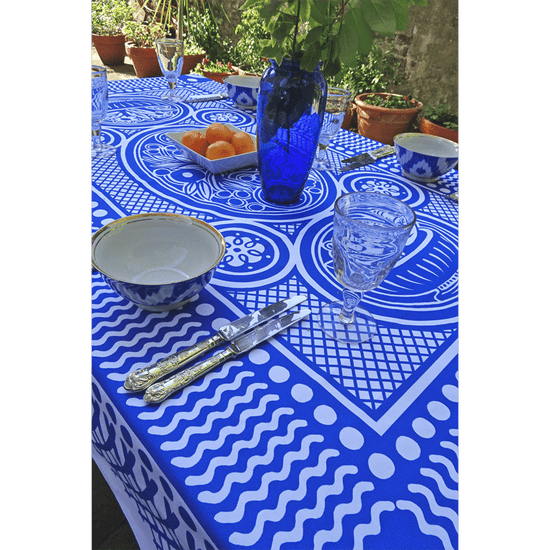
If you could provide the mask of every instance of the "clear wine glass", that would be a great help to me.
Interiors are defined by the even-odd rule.
[[[330,163],[327,157],[326,152],[332,139],[336,136],[341,127],[351,99],[351,91],[342,88],[328,87],[326,107],[316,156],[312,167],[318,170],[329,170],[334,168]]]
[[[333,236],[333,256],[335,276],[344,287],[343,300],[327,304],[319,310],[318,322],[323,331],[330,337],[342,342],[351,343],[363,342],[372,338],[377,330],[376,322],[370,313],[359,305],[364,293],[376,287],[384,280],[399,258],[416,220],[415,212],[406,204],[390,196],[368,192],[354,192],[343,195],[335,201]]]
[[[104,67],[92,65],[91,77],[92,99],[92,158],[101,158],[108,157],[116,153],[116,147],[103,143],[101,137],[101,129],[100,122],[106,118],[108,110],[108,91],[107,72]]]
[[[177,78],[181,75],[184,58],[183,44],[183,40],[168,38],[160,39],[155,42],[158,61],[162,71],[168,82],[169,88],[168,92],[160,98],[172,102],[177,102],[182,99],[176,93]]]

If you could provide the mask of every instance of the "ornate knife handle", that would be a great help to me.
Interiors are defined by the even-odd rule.
[[[370,154],[373,158],[378,159],[388,156],[395,153],[395,147],[388,145],[386,145],[374,150],[370,152]]]
[[[178,390],[190,384],[210,370],[237,354],[233,347],[229,345],[226,349],[210,358],[195,365],[163,381],[157,383],[148,388],[144,395],[144,402],[151,403],[155,404],[163,401],[172,394]]]
[[[152,365],[137,370],[129,374],[125,380],[124,389],[135,392],[145,390],[155,382],[161,378],[171,373],[225,341],[220,335],[216,334],[208,339],[198,343],[157,362]]]

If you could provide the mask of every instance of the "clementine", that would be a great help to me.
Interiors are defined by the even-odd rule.
[[[226,141],[220,140],[208,146],[205,155],[207,159],[211,160],[215,160],[228,157],[235,156],[235,150],[231,144]]]
[[[210,145],[218,141],[223,141],[230,142],[232,137],[236,133],[221,123],[211,123],[207,128],[205,134],[207,140]]]
[[[245,153],[253,152],[256,150],[253,139],[245,132],[236,132],[231,139],[231,144],[234,148],[237,155]]]
[[[182,138],[182,144],[200,155],[205,156],[205,153],[208,146],[209,145],[204,134],[196,130],[190,130],[185,133]]]

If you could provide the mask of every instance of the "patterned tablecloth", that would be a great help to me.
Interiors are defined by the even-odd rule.
[[[120,148],[114,158],[93,160],[93,231],[120,217],[147,212],[169,212],[194,216],[214,225],[226,238],[227,253],[210,283],[195,300],[176,312],[154,313],[141,310],[114,293],[96,272],[92,275],[93,337],[93,457],[119,500],[142,550],[182,548],[190,550],[349,550],[354,549],[429,550],[458,548],[458,390],[458,203],[446,197],[458,190],[458,173],[454,170],[429,187],[404,179],[394,156],[346,173],[312,171],[300,203],[293,206],[276,206],[263,200],[257,167],[214,176],[189,161],[164,134],[204,126],[218,120],[255,132],[255,112],[236,109],[231,100],[171,105],[159,99],[167,84],[163,77],[109,82],[109,118],[102,124],[104,139]],[[314,321],[320,305],[341,297],[341,287],[333,275],[331,247],[333,204],[338,195],[355,189],[388,193],[411,205],[418,220],[400,261],[378,288],[366,294],[364,303],[378,321],[379,333],[371,342],[358,346],[345,346],[327,338]],[[159,406],[151,406],[122,387],[127,374],[209,336],[222,325],[260,307],[297,294],[306,294],[313,314],[302,323],[245,355],[228,362]],[[332,163],[381,145],[342,129],[328,151]],[[222,91],[224,86],[197,76],[183,76],[178,87],[182,96]]]

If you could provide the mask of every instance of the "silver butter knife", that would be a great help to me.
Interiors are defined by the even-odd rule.
[[[155,404],[161,402],[178,390],[190,384],[209,371],[229,359],[246,352],[306,317],[312,312],[308,308],[303,310],[289,313],[280,318],[274,319],[254,330],[238,338],[221,352],[163,381],[157,383],[148,388],[144,395],[144,402]]]
[[[183,102],[188,103],[210,101],[219,100],[229,98],[228,94],[224,93],[220,93],[218,94],[214,94],[199,96],[195,96],[180,100]]]
[[[377,161],[379,159],[392,154],[396,151],[393,146],[386,145],[369,152],[368,152],[346,159],[341,160],[342,164],[348,164],[345,166],[340,166],[340,172],[343,172],[365,166]]]
[[[228,342],[260,324],[273,318],[306,300],[307,296],[296,296],[265,307],[223,326],[211,337],[206,340],[197,343],[181,351],[171,355],[153,364],[130,373],[124,383],[124,388],[129,391],[142,391],[158,380],[171,373],[210,350],[224,342]]]

